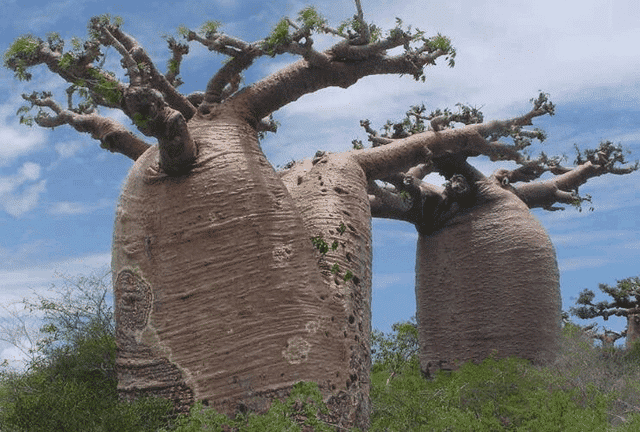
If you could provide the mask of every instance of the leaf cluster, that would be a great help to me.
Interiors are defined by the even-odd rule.
[[[295,22],[286,17],[281,19],[275,26],[270,33],[264,40],[262,45],[267,54],[272,57],[281,52],[288,45],[294,42],[298,42],[304,38],[307,40],[307,45],[311,45],[310,37],[313,32],[326,32],[326,27],[327,21],[314,7],[310,6],[304,8],[299,12]],[[289,32],[293,29],[294,33]]]
[[[610,316],[628,316],[630,310],[637,310],[640,306],[640,277],[631,277],[622,280],[618,280],[616,286],[611,286],[607,284],[599,284],[599,290],[611,297],[612,301],[604,301],[594,302],[595,294],[592,290],[588,289],[583,290],[576,301],[576,304],[581,306],[570,308],[570,313],[575,316],[582,319],[591,319],[600,317],[607,321]]]
[[[31,79],[32,75],[27,70],[28,67],[32,65],[43,42],[32,35],[25,35],[16,39],[4,54],[4,66],[11,70],[13,70],[16,78],[22,81],[27,81]]]
[[[326,255],[329,251],[329,249],[334,252],[338,248],[340,243],[337,239],[333,241],[331,245],[326,242],[321,234],[310,238],[313,246],[315,248],[319,251],[322,256]],[[356,280],[357,284],[357,279],[351,270],[347,269],[342,279],[346,282],[352,279]],[[340,266],[335,262],[330,268],[330,273],[337,275],[341,272]],[[342,221],[336,229],[339,235],[343,235],[346,230],[346,226]]]

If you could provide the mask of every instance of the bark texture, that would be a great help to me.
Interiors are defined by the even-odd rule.
[[[432,374],[439,369],[452,370],[467,361],[480,361],[496,350],[498,357],[515,356],[539,362],[552,362],[558,349],[561,321],[561,304],[558,269],[554,249],[545,230],[533,216],[526,205],[510,191],[502,188],[494,177],[477,182],[477,200],[474,206],[457,214],[442,228],[430,234],[419,234],[417,247],[416,282],[417,314],[419,329],[421,367],[425,373]]]
[[[632,347],[634,343],[640,340],[640,314],[635,314],[630,313],[627,317],[627,324],[626,345],[625,345],[628,349]]]
[[[151,393],[175,400],[182,411],[194,400],[201,400],[231,415],[239,408],[265,412],[273,398],[284,398],[297,381],[316,381],[333,408],[329,418],[337,423],[366,427],[368,419],[368,334],[370,326],[370,235],[369,218],[357,225],[352,220],[368,214],[366,194],[351,219],[334,206],[326,210],[358,231],[342,234],[346,245],[356,238],[350,257],[359,257],[353,273],[360,273],[358,286],[353,282],[331,285],[331,272],[320,272],[317,253],[312,248],[309,231],[287,189],[261,152],[254,129],[236,116],[213,113],[209,116],[195,115],[188,123],[189,131],[200,152],[189,175],[169,176],[158,169],[158,148],[153,147],[140,157],[128,175],[117,207],[113,247],[113,259],[118,349],[117,367],[120,393],[130,398]],[[324,207],[327,201],[308,202],[307,210]],[[339,196],[334,187],[328,195]]]
[[[331,248],[317,260],[321,275],[332,297],[332,301],[339,306],[341,315],[346,318],[339,323],[337,338],[342,338],[348,350],[348,368],[342,378],[348,392],[329,401],[329,405],[344,404],[357,408],[349,412],[350,418],[341,419],[341,423],[367,425],[370,413],[369,393],[371,313],[372,248],[371,235],[371,216],[366,186],[367,182],[364,172],[350,154],[329,154],[315,159],[315,164],[309,160],[299,163],[283,174],[282,178],[298,207],[306,230],[314,236],[322,235],[328,245],[336,245],[335,250]]]

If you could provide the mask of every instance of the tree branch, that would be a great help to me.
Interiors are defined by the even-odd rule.
[[[172,53],[172,58],[168,62],[167,72],[165,73],[165,77],[172,86],[176,88],[183,83],[179,77],[181,64],[183,56],[189,54],[189,46],[185,44],[179,43],[172,37],[168,37],[167,42]]]
[[[381,187],[372,181],[368,187],[369,201],[371,208],[371,216],[373,217],[399,220],[409,222],[413,221],[409,219],[407,214],[412,207],[412,203],[409,197],[404,198],[388,189]]]
[[[334,60],[324,67],[315,67],[306,60],[300,60],[261,80],[246,89],[242,96],[248,100],[256,118],[263,118],[306,94],[312,93],[324,88],[335,86],[343,88],[347,88],[354,84],[360,79],[366,76],[382,74],[407,74],[414,75],[421,72],[425,65],[434,63],[436,58],[448,54],[441,49],[431,54],[420,57],[415,57],[411,55],[402,55],[391,57],[378,54],[359,61],[342,61]]]
[[[606,174],[624,175],[639,169],[638,161],[634,165],[624,166],[618,166],[617,163],[626,163],[621,147],[614,147],[609,141],[602,142],[597,150],[586,151],[590,156],[585,160],[579,152],[576,162],[582,163],[572,169],[554,166],[549,169],[558,175],[554,178],[546,181],[526,184],[517,186],[516,191],[523,201],[531,208],[540,207],[549,209],[555,203],[564,203],[578,205],[582,199],[578,194],[579,186],[583,185],[591,178]]]
[[[167,78],[167,77],[159,72],[146,52],[133,37],[121,31],[117,25],[95,23],[91,21],[95,31],[106,36],[100,41],[106,45],[113,45],[120,52],[127,67],[132,86],[142,86],[147,85],[161,92],[167,104],[172,108],[178,111],[188,120],[196,113],[196,109],[185,96],[179,93]]]
[[[156,137],[158,141],[160,168],[170,175],[182,175],[190,169],[198,153],[197,147],[191,136],[187,126],[187,121],[182,113],[168,106],[159,91],[146,87],[140,88],[130,87],[125,94],[126,111],[133,113],[133,119],[138,129],[147,135]]]
[[[90,133],[93,138],[101,141],[101,147],[113,152],[118,152],[135,161],[141,155],[151,146],[134,135],[122,125],[114,120],[94,114],[80,114],[64,109],[54,102],[47,93],[41,98],[35,93],[31,95],[23,95],[23,98],[35,106],[46,107],[52,110],[57,115],[51,116],[41,111],[34,119],[39,126],[52,128],[66,124],[81,132]]]

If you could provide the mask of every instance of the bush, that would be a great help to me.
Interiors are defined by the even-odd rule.
[[[5,369],[0,376],[0,431],[63,431],[67,432],[80,431],[130,431],[134,432],[155,431],[166,424],[172,407],[168,401],[157,399],[143,399],[131,404],[118,399],[115,369],[115,355],[116,349],[112,311],[104,300],[109,288],[103,283],[105,276],[93,276],[88,278],[82,277],[64,287],[54,300],[38,297],[36,301],[25,301],[32,313],[41,313],[44,317],[41,335],[32,337],[40,342],[32,349],[32,356],[26,371],[21,373]]]
[[[386,375],[378,373],[372,376],[374,409],[372,420],[372,430],[404,431],[409,430],[432,431],[496,431],[501,430],[574,431],[606,430],[608,398],[594,389],[584,393],[562,387],[561,383],[531,367],[526,361],[513,358],[496,360],[490,357],[480,364],[467,363],[455,372],[439,372],[433,380],[426,380],[417,369],[406,371],[386,384]]]
[[[253,413],[241,414],[232,419],[209,408],[203,408],[202,403],[196,403],[191,409],[189,415],[179,417],[174,428],[162,430],[177,432],[199,432],[204,430],[221,431],[254,432],[275,431],[289,432],[308,430],[319,432],[332,432],[336,429],[319,418],[329,411],[322,400],[322,396],[316,384],[300,382],[294,385],[291,393],[285,402],[275,400],[267,413],[259,415]]]

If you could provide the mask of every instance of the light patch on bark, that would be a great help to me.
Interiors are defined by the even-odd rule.
[[[307,322],[307,324],[305,326],[306,331],[310,333],[316,333],[320,327],[320,322],[318,321],[313,321],[314,320]]]
[[[138,333],[146,327],[151,309],[153,298],[151,287],[144,279],[135,272],[127,269],[120,272],[117,276],[115,285],[116,289],[116,295],[119,300],[118,323],[122,330],[134,333]]]
[[[275,261],[279,263],[282,262],[288,261],[291,255],[292,251],[290,246],[286,245],[282,245],[275,247],[272,252],[273,257]]]
[[[282,352],[284,358],[291,364],[300,364],[308,359],[308,353],[310,352],[311,346],[306,340],[299,336],[291,337],[287,342],[287,346]]]

